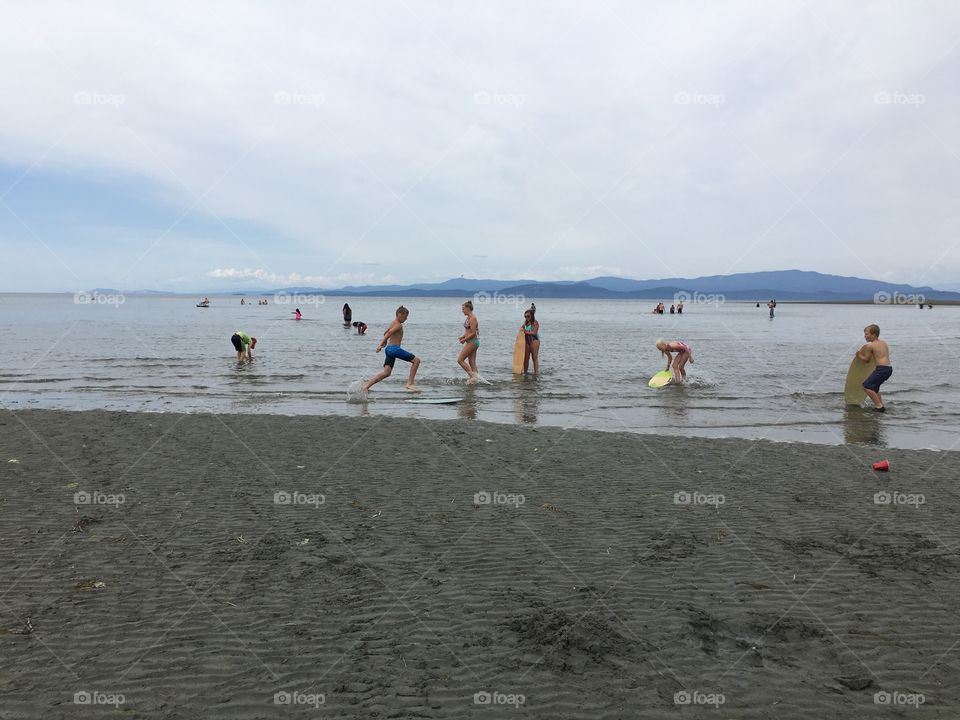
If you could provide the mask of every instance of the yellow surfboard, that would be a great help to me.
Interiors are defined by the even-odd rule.
[[[862,384],[866,380],[876,367],[876,361],[872,356],[868,362],[864,362],[858,358],[854,358],[847,373],[844,391],[844,397],[846,405],[861,405],[867,396]]]
[[[521,374],[523,371],[523,366],[526,346],[524,330],[520,330],[517,335],[514,348],[513,357],[513,374]]]
[[[673,377],[672,371],[660,371],[653,376],[648,382],[648,386],[654,388],[662,387],[668,385],[672,381]]]

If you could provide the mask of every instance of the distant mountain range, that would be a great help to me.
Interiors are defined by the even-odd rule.
[[[324,289],[312,287],[289,287],[266,290],[256,289],[226,291],[219,289],[197,294],[222,295],[323,294],[327,296],[468,297],[481,293],[522,296],[532,300],[543,298],[612,299],[640,299],[670,301],[678,295],[715,295],[731,301],[765,301],[770,300],[820,302],[873,302],[879,295],[901,304],[915,304],[921,295],[925,301],[960,302],[960,292],[938,290],[928,286],[916,286],[797,270],[786,270],[697,277],[639,280],[615,277],[598,277],[583,281],[541,281],[455,278],[439,283],[418,283],[407,285],[371,285]],[[136,294],[151,294],[157,291],[140,291]],[[118,292],[114,290],[95,290],[94,292]]]
[[[873,301],[878,294],[903,302],[922,296],[926,300],[960,302],[960,293],[881,281],[824,274],[810,271],[787,270],[698,277],[639,280],[615,277],[598,277],[583,281],[553,281],[474,279],[460,278],[438,283],[380,286],[351,286],[330,290],[302,287],[280,288],[270,293],[321,293],[333,296],[461,297],[483,292],[491,294],[520,295],[530,298],[629,299],[669,300],[680,294],[721,295],[727,300],[762,301],[773,299],[788,301],[837,302]]]

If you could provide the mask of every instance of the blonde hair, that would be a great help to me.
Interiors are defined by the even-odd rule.
[[[471,311],[473,311],[474,307],[472,301],[468,300],[469,301],[465,301],[462,305],[462,307],[465,307]]]
[[[870,332],[873,336],[879,337],[880,333],[880,329],[878,325],[874,324],[870,324],[863,329],[868,332]]]

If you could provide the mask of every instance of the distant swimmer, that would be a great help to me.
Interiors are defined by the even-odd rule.
[[[247,361],[252,362],[253,358],[252,353],[252,349],[257,345],[257,338],[250,335],[238,329],[231,337],[231,341],[237,353],[237,359],[238,363],[243,364],[245,357]]]
[[[668,342],[661,339],[657,339],[656,346],[667,359],[666,371],[673,371],[673,384],[680,384],[685,380],[686,376],[685,366],[687,362],[694,363],[692,349],[687,343],[680,341],[672,341]],[[676,352],[676,357],[671,356]]]
[[[343,319],[343,323],[344,327],[350,327],[352,322],[352,311],[348,303],[344,303],[342,311]]]
[[[776,301],[772,299],[768,302],[767,306],[769,310],[769,317],[774,319],[776,305],[777,305]]]
[[[879,412],[885,412],[885,407],[879,392],[880,386],[891,377],[893,371],[891,366],[889,348],[886,342],[879,339],[880,329],[878,325],[872,324],[864,328],[864,339],[868,342],[856,352],[856,358],[864,362],[869,362],[872,357],[876,362],[876,367],[869,377],[863,383],[863,388],[874,404],[874,409]]]
[[[665,305],[661,302],[656,305],[652,312],[654,314],[664,314],[665,310]]]
[[[539,363],[538,358],[540,346],[539,331],[539,324],[535,317],[535,312],[532,308],[524,312],[524,321],[520,329],[524,332],[525,350],[523,368],[525,374],[528,370],[531,358],[533,362],[533,370],[534,374],[539,374]]]
[[[675,314],[676,310],[676,309],[675,305],[671,305],[669,309],[669,313],[671,314]]]
[[[412,391],[419,391],[414,382],[420,363],[420,359],[401,347],[404,331],[404,324],[409,316],[409,310],[402,305],[397,308],[395,318],[384,333],[382,339],[376,348],[375,352],[385,351],[384,369],[379,373],[361,385],[361,393],[365,396],[371,387],[391,375],[396,359],[412,363],[405,389]]]
[[[302,314],[299,308],[298,307],[295,311],[295,320],[299,320],[298,321],[302,319]]]
[[[365,335],[368,325],[361,321],[354,321],[351,325],[357,329],[358,335]]]
[[[682,314],[683,312],[684,303],[682,301],[678,302],[676,310],[677,310],[677,314]]]
[[[242,298],[240,304],[242,305],[246,305],[245,300],[246,299]]]
[[[458,356],[458,363],[468,376],[467,384],[474,384],[478,383],[477,354],[480,345],[478,321],[473,312],[473,302],[468,300],[462,304],[462,311],[465,316],[464,325],[464,332],[457,340],[463,347]]]

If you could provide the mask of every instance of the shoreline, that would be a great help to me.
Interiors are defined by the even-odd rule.
[[[442,718],[485,717],[517,709],[538,718],[674,717],[688,701],[743,718],[900,717],[904,708],[876,702],[876,693],[922,696],[926,716],[942,717],[959,703],[960,653],[949,652],[960,627],[956,612],[960,559],[956,554],[960,459],[955,453],[884,449],[891,472],[872,471],[879,452],[868,448],[641,435],[414,419],[44,411],[0,413],[2,561],[11,571],[0,629],[0,688],[10,717],[77,717],[76,692],[124,697],[119,709],[144,717],[213,718],[402,716]]]

